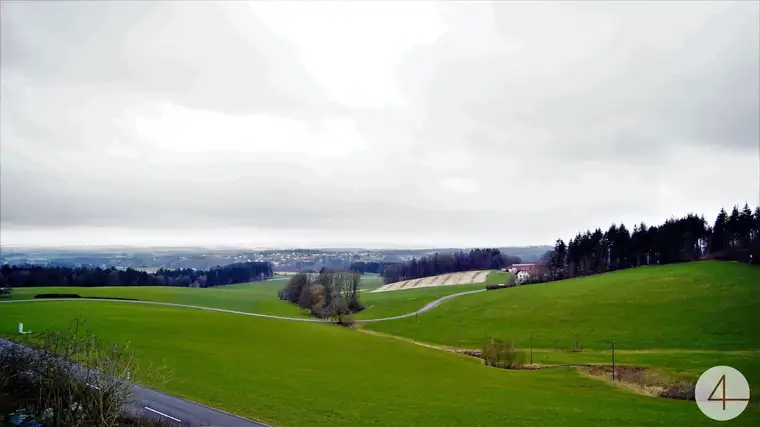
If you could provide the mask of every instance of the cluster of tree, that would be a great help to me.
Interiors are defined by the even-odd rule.
[[[304,309],[309,310],[312,315],[317,317],[334,319],[340,323],[346,323],[346,316],[352,313],[360,311],[364,308],[360,302],[358,288],[361,274],[352,271],[338,270],[331,270],[323,268],[317,273],[300,273],[292,277],[286,286],[278,292],[280,299],[289,301]]]
[[[409,261],[386,266],[382,273],[385,282],[388,283],[448,273],[484,269],[500,269],[508,265],[522,262],[519,257],[502,254],[499,249],[473,249],[469,253],[461,252],[446,254],[438,254]]]
[[[354,262],[350,264],[349,270],[357,272],[361,274],[370,273],[378,274],[382,274],[385,268],[388,266],[395,264],[395,263],[379,261],[370,261],[368,262],[361,261],[357,262]]]
[[[66,267],[21,266],[3,265],[0,269],[0,288],[15,287],[53,287],[140,286],[208,287],[261,280],[271,277],[273,273],[271,264],[267,262],[243,262],[213,268],[209,270],[179,269],[174,270],[160,269],[153,274],[129,268],[124,270],[114,268]]]
[[[613,224],[605,232],[600,229],[579,233],[566,244],[559,238],[553,250],[547,252],[541,260],[542,274],[537,280],[552,280],[600,273],[608,271],[652,264],[664,264],[711,258],[729,259],[746,262],[760,263],[760,205],[753,212],[746,203],[742,209],[735,205],[730,215],[722,208],[712,226],[701,215],[689,214],[681,218],[672,218],[657,226],[648,226],[643,223],[634,226],[631,232],[624,224]]]

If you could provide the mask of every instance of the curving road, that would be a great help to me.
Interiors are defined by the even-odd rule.
[[[323,323],[336,323],[332,320],[309,318],[301,318],[280,316],[257,313],[244,312],[218,308],[173,303],[137,300],[127,300],[100,298],[56,298],[54,299],[28,299],[20,300],[0,301],[0,304],[40,302],[71,301],[93,301],[119,303],[143,304],[187,308],[249,316],[292,321]],[[439,298],[427,304],[418,310],[406,314],[384,318],[355,320],[356,323],[369,323],[407,318],[426,312],[453,298],[474,293],[485,292],[486,288],[477,290],[469,291],[449,295]]]
[[[411,317],[428,311],[453,298],[465,295],[476,293],[485,292],[486,288],[477,290],[462,292],[445,296],[437,299],[427,304],[420,309],[407,314],[390,317],[374,319],[370,319],[356,320],[357,323],[368,323],[399,319]]]

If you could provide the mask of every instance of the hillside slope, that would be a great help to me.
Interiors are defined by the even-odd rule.
[[[474,271],[459,272],[436,275],[390,283],[380,287],[372,292],[384,292],[431,287],[450,286],[466,284],[473,284],[484,283],[494,270],[472,270]]]
[[[316,426],[343,427],[366,426],[549,426],[553,427],[574,426],[709,426],[715,423],[705,417],[689,402],[650,398],[597,380],[587,378],[570,369],[535,371],[511,371],[486,367],[476,359],[376,336],[337,326],[252,318],[171,307],[140,306],[115,303],[48,302],[30,317],[30,304],[10,304],[0,310],[0,335],[14,336],[16,319],[26,318],[30,327],[40,331],[66,328],[73,316],[81,315],[86,328],[107,342],[129,343],[140,367],[168,365],[173,372],[169,383],[155,384],[151,376],[142,380],[164,391],[281,427]],[[739,425],[758,425],[760,412],[752,410],[743,415]]]
[[[672,265],[644,267],[594,276],[474,294],[453,300],[419,317],[367,325],[369,329],[429,342],[466,347],[479,347],[486,335],[515,341],[520,346],[569,349],[576,342],[583,348],[608,349],[613,339],[620,349],[702,349],[721,350],[760,349],[760,268],[735,263],[711,261]]]

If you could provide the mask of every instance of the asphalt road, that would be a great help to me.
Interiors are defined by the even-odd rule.
[[[448,295],[435,300],[427,304],[420,309],[410,313],[402,315],[390,317],[374,319],[370,319],[356,320],[357,323],[369,323],[399,319],[411,317],[428,311],[451,299],[461,296],[476,293],[485,292],[487,289],[479,289],[477,290],[469,291]]]
[[[133,400],[129,409],[131,413],[171,421],[180,426],[187,426],[198,427],[203,426],[226,427],[266,427],[266,425],[187,400],[135,384],[132,388],[133,394]]]

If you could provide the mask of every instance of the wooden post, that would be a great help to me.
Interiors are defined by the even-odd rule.
[[[458,319],[457,332],[457,348],[460,348],[461,344],[461,318]]]
[[[612,378],[614,382],[615,380],[615,342],[613,339],[612,344]]]
[[[532,343],[532,332],[530,335],[530,365],[533,365],[533,360]]]

